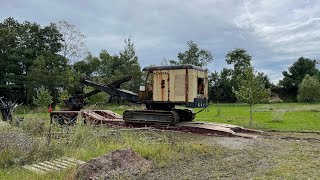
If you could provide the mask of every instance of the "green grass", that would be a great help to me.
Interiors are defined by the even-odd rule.
[[[282,104],[258,104],[253,107],[253,128],[265,130],[293,131],[320,131],[320,104],[304,104],[292,103],[288,104],[284,103]],[[215,105],[210,105],[207,109],[197,114],[196,121],[218,122],[239,125],[244,126],[248,126],[249,122],[249,117],[250,115],[248,106],[243,104],[218,104],[220,105],[213,104]],[[275,111],[285,111],[281,121],[272,121],[272,113]],[[194,111],[198,111],[201,109],[197,109]],[[220,116],[218,112],[220,108]]]
[[[293,131],[320,131],[320,104],[296,103],[279,103],[275,104],[258,104],[253,106],[253,126],[252,128],[264,130]],[[207,109],[197,114],[195,121],[216,122],[238,125],[248,127],[249,123],[249,108],[247,104],[211,104]],[[111,110],[121,115],[126,109],[142,109],[144,106],[140,106],[118,105],[115,104],[111,105],[89,106],[85,109],[106,109]],[[26,120],[31,119],[46,119],[47,125],[49,121],[49,113],[42,111],[43,112],[32,111],[22,113],[18,111],[22,114],[16,114],[15,117],[24,117]],[[274,111],[283,111],[283,118],[281,115],[281,120],[277,121],[273,121],[273,113],[277,113]],[[202,109],[198,108],[194,112],[200,111]]]
[[[301,178],[317,176],[317,172],[311,170],[320,163],[317,155],[319,151],[318,143],[285,142],[266,139],[247,149],[241,150],[228,149],[216,143],[216,137],[209,138],[205,141],[206,137],[186,133],[139,131],[112,131],[108,128],[84,126],[78,125],[70,128],[73,134],[65,138],[53,139],[50,146],[45,145],[36,147],[33,154],[24,154],[23,157],[28,157],[24,163],[29,164],[39,161],[48,160],[63,156],[72,157],[86,161],[105,154],[116,149],[131,148],[143,157],[153,162],[156,168],[150,176],[158,175],[166,177],[184,177],[189,180],[200,176],[193,173],[204,171],[208,173],[206,177],[237,177],[241,174],[243,179],[255,177],[259,179],[259,172],[263,173],[262,179],[274,179],[281,178],[295,179],[296,172],[301,172],[306,174],[300,174]],[[265,130],[294,131],[320,131],[320,104],[282,103],[284,104],[259,104],[254,106],[253,110],[254,128]],[[197,114],[196,121],[216,122],[248,126],[249,122],[249,106],[242,104],[212,104],[205,110]],[[19,111],[14,117],[25,117],[25,122],[20,126],[8,126],[0,123],[0,132],[24,132],[38,140],[45,140],[42,135],[48,131],[49,121],[49,114],[45,112],[29,111]],[[69,169],[59,172],[55,172],[44,175],[38,175],[23,169],[21,164],[13,164],[8,167],[0,167],[0,179],[71,179],[75,169]],[[89,109],[109,109],[120,114],[127,109],[142,109],[142,106],[114,105],[110,106],[89,107]],[[283,117],[276,121],[272,121],[274,111],[284,111]],[[15,153],[2,156],[7,159],[17,156]],[[179,175],[179,168],[184,173]],[[190,168],[195,171],[184,171]],[[161,175],[161,171],[168,172]],[[195,112],[202,109],[196,108]]]
[[[158,167],[166,167],[171,161],[181,160],[189,156],[209,154],[219,152],[213,149],[221,149],[194,142],[195,137],[191,135],[186,136],[178,133],[171,132],[159,133],[155,132],[125,131],[121,132],[121,131],[116,132],[104,127],[94,127],[77,125],[71,129],[74,133],[66,138],[52,139],[52,142],[50,146],[43,146],[41,150],[47,154],[39,153],[39,157],[33,158],[30,162],[26,162],[27,164],[38,161],[42,161],[45,159],[50,159],[63,156],[76,158],[87,161],[95,157],[98,157],[114,150],[130,148],[132,149],[146,159],[150,160]],[[13,165],[9,167],[3,168],[0,169],[0,179],[66,179],[71,178],[74,171],[74,169],[68,169],[61,172],[55,172],[44,175],[38,175],[23,169],[20,164]],[[37,148],[36,152],[40,151]]]

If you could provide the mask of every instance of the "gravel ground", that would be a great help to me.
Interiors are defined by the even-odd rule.
[[[233,138],[225,137],[204,137],[200,142],[212,146],[214,151],[219,151],[216,153],[211,153],[207,155],[195,155],[180,161],[171,162],[170,165],[161,168],[156,167],[150,172],[139,178],[142,179],[318,179],[320,176],[319,166],[320,168],[320,135],[316,134],[282,133],[271,133],[266,136],[262,136],[255,139]]]

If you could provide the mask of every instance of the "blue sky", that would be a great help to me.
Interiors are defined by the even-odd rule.
[[[303,56],[313,59],[320,59],[320,0],[302,0],[298,1],[290,0],[198,0],[191,1],[175,0],[135,0],[127,1],[121,0],[97,1],[71,0],[67,1],[61,0],[31,0],[25,1],[9,0],[0,0],[0,21],[10,16],[20,21],[26,20],[44,25],[61,20],[66,20],[75,25],[86,35],[86,43],[89,50],[96,56],[103,48],[112,54],[119,52],[124,44],[124,40],[131,34],[136,46],[136,52],[142,67],[152,64],[160,64],[163,59],[175,59],[178,52],[186,50],[186,42],[191,39],[201,48],[210,50],[214,56],[214,60],[207,68],[212,71],[219,70],[227,66],[224,59],[227,52],[235,48],[245,48],[253,58],[253,64],[256,70],[266,73],[273,83],[282,78],[281,72],[289,67],[298,57]]]

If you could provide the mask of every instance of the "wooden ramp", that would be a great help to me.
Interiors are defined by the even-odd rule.
[[[49,172],[62,170],[67,168],[83,164],[86,162],[72,158],[67,157],[63,157],[63,158],[56,159],[51,161],[46,161],[29,165],[26,165],[22,167],[24,168],[38,174],[45,174]]]
[[[175,126],[180,128],[185,131],[189,131],[195,133],[205,134],[212,135],[219,135],[233,137],[255,138],[260,134],[263,132],[261,131],[255,130],[243,128],[244,127],[234,125],[218,123],[202,122],[181,122],[175,125]]]
[[[94,124],[99,124],[116,123],[122,123],[124,122],[121,115],[118,114],[114,112],[107,110],[84,110],[80,112],[82,116],[86,121],[87,123]]]

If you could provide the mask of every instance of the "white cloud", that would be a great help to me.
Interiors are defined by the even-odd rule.
[[[273,52],[278,52],[296,54],[301,54],[318,55],[320,54],[317,50],[320,45],[320,33],[318,30],[320,27],[320,6],[316,2],[318,1],[308,2],[311,4],[301,4],[297,1],[293,4],[292,1],[274,1],[266,0],[264,1],[247,1],[244,3],[242,15],[235,19],[235,24],[240,28],[250,31],[262,42],[267,44]],[[295,6],[293,9],[292,4]]]
[[[140,62],[144,66],[151,64],[159,64],[164,57],[169,59],[176,58],[177,53],[186,49],[187,40],[194,40],[202,48],[208,49],[214,53],[214,62],[209,65],[210,70],[221,70],[225,65],[225,56],[227,52],[235,48],[245,48],[253,58],[253,63],[256,68],[268,74],[273,81],[281,78],[281,71],[285,70],[296,59],[301,56],[312,58],[320,58],[320,52],[318,48],[320,44],[320,5],[319,0],[294,1],[290,0],[263,0],[259,1],[253,0],[200,0],[194,1],[172,0],[153,1],[147,0],[137,0],[87,1],[79,0],[61,1],[37,0],[24,1],[10,0],[0,7],[1,19],[13,16],[20,21],[27,20],[46,25],[57,20],[65,19],[76,25],[87,37],[88,47],[96,56],[104,48],[112,54],[118,52],[124,45],[123,40],[132,35]]]

